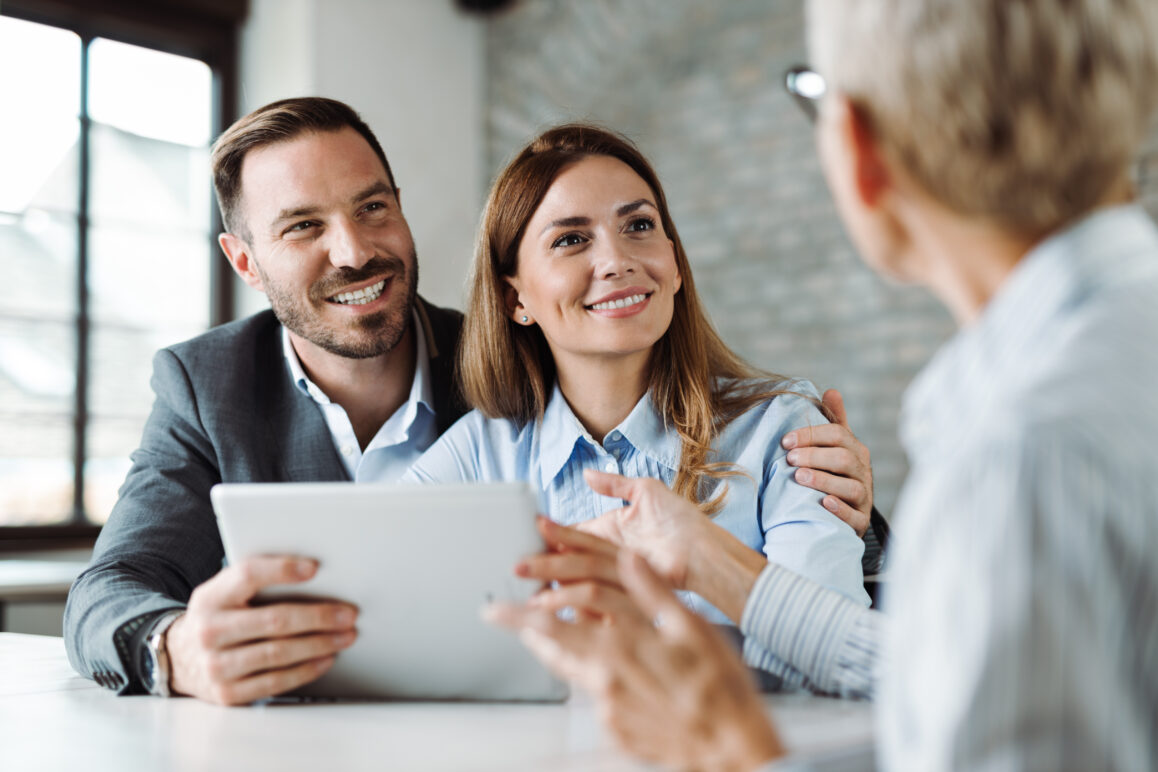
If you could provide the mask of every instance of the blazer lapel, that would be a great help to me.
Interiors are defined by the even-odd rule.
[[[264,392],[269,395],[270,407],[267,416],[266,434],[275,463],[276,475],[283,482],[350,481],[349,477],[334,447],[333,440],[320,408],[308,395],[302,393],[291,381],[291,376],[280,345],[267,348],[273,355],[266,361],[267,387]]]

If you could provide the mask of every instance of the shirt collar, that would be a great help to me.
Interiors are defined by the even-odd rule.
[[[425,326],[425,316],[414,311],[412,315],[412,324],[415,331],[416,359],[415,374],[407,402],[416,408],[420,403],[433,413],[433,397],[427,341],[430,333]],[[288,329],[282,326],[282,339],[283,353],[290,371],[291,380],[299,390],[321,405],[333,404],[328,396],[308,377],[292,344]]]
[[[1049,327],[1066,307],[1104,286],[1127,283],[1158,272],[1154,256],[1158,249],[1158,228],[1140,206],[1134,204],[1096,210],[1070,226],[1050,236],[1029,251],[1001,285],[978,319],[960,330],[931,360],[905,392],[900,433],[911,459],[921,453],[915,449],[945,435],[944,426],[961,421],[961,405],[968,404],[980,410],[996,392],[1008,393],[1012,380],[1050,333]]]
[[[559,474],[574,455],[576,445],[582,442],[594,448],[597,444],[574,414],[556,383],[544,413],[540,434],[540,472],[544,489]],[[644,395],[625,419],[605,437],[604,443],[609,446],[617,441],[616,433],[639,452],[672,470],[678,470],[682,442],[674,429],[668,430],[653,404],[649,392]]]
[[[674,427],[668,427],[653,402],[649,391],[637,404],[633,410],[616,429],[636,450],[648,456],[658,463],[674,471],[678,470],[682,446],[680,438]]]

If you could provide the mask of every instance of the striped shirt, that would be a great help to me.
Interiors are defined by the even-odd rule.
[[[1037,246],[1016,267],[976,322],[959,333],[929,364],[906,393],[901,435],[911,461],[911,473],[901,497],[883,616],[855,605],[777,566],[764,570],[749,599],[741,625],[750,662],[771,655],[805,674],[811,687],[836,694],[876,698],[880,762],[884,769],[925,770],[958,769],[1145,770],[1158,768],[1158,424],[1158,229],[1137,205],[1100,210]]]

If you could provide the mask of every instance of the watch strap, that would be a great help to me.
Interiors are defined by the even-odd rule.
[[[160,616],[150,630],[147,636],[146,645],[148,651],[150,675],[147,686],[151,694],[167,698],[171,696],[170,686],[171,670],[167,647],[166,634],[171,624],[184,613],[184,609],[173,609]]]

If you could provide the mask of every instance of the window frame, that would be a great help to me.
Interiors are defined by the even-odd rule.
[[[81,83],[76,266],[76,385],[73,404],[73,441],[74,491],[71,518],[61,523],[44,525],[0,526],[0,553],[92,546],[102,526],[87,521],[83,507],[85,444],[89,415],[88,381],[91,320],[88,299],[88,189],[91,122],[88,113],[87,63],[90,43],[98,37],[201,60],[212,72],[212,136],[217,136],[236,119],[240,25],[248,11],[248,0],[168,0],[164,5],[153,0],[104,0],[97,9],[90,6],[91,0],[3,0],[0,15],[66,29],[78,35],[81,41]],[[223,230],[219,210],[213,199],[207,252],[210,281],[209,325],[213,327],[235,318],[232,274],[217,253],[216,235]],[[212,189],[205,194],[213,198]]]

